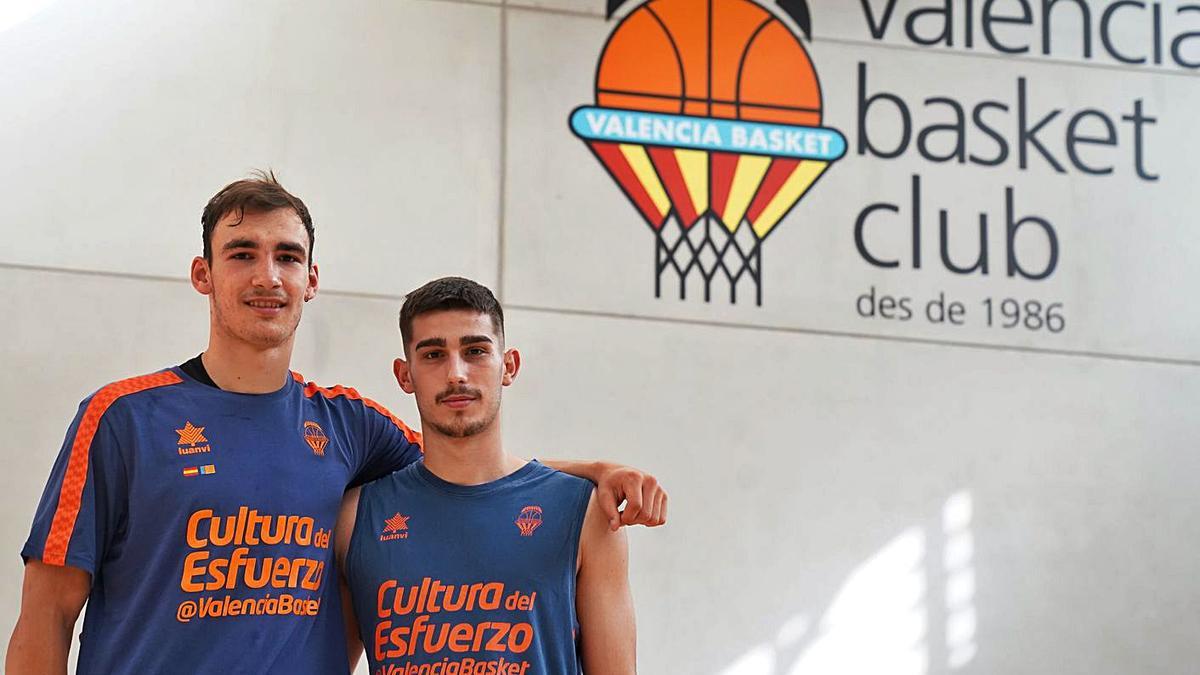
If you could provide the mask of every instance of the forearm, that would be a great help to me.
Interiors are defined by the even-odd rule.
[[[547,466],[558,471],[576,476],[588,480],[594,484],[599,484],[604,473],[610,467],[609,463],[593,460],[560,460],[549,459],[540,461]]]
[[[5,671],[10,675],[65,675],[74,621],[74,617],[67,618],[63,613],[48,608],[34,613],[22,611],[10,640],[5,663]]]
[[[653,476],[635,468],[598,460],[585,461],[573,460],[545,460],[544,464],[556,470],[588,480],[596,486],[600,497],[599,506],[609,524],[610,529],[615,530],[624,525],[644,525],[652,527],[662,525],[666,520],[667,493]],[[626,504],[624,511],[619,510],[622,503]]]

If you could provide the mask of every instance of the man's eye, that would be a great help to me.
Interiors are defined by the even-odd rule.
[[[468,350],[468,354],[475,356],[484,355],[488,352],[486,349],[479,347],[473,347]]]
[[[239,252],[231,255],[230,258],[237,260],[246,260],[252,257],[250,253],[246,252]]]
[[[441,352],[439,351],[432,350],[425,352],[421,357],[426,360],[431,360],[441,357]]]
[[[282,262],[293,263],[298,263],[302,261],[295,256],[291,255],[284,255],[279,258]]]

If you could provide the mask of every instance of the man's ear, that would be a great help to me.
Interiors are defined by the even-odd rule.
[[[411,374],[408,362],[401,358],[396,358],[393,363],[393,371],[398,384],[404,392],[410,394],[414,393]]]
[[[190,281],[194,288],[200,293],[204,295],[211,295],[213,291],[210,266],[207,260],[201,256],[197,256],[192,260],[190,271]]]
[[[317,292],[319,284],[319,272],[317,264],[313,263],[308,270],[308,274],[307,283],[304,295],[304,301],[307,302],[313,299]]]
[[[521,364],[521,356],[517,349],[513,348],[507,350],[504,354],[504,371],[502,379],[502,385],[505,386],[511,385],[516,378]]]

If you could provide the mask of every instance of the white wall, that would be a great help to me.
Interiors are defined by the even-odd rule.
[[[1160,2],[1167,64],[1117,63],[1095,37],[1088,60],[1068,2],[1055,9],[1051,55],[1041,54],[1041,25],[997,27],[1004,44],[1032,43],[1029,55],[1001,55],[984,40],[976,1],[974,46],[916,46],[903,33],[910,10],[937,4],[897,1],[885,38],[873,39],[860,2],[812,1],[815,39],[807,46],[822,80],[826,123],[846,135],[850,149],[764,243],[764,304],[653,295],[653,235],[565,121],[572,107],[592,102],[596,60],[611,29],[599,0],[491,3],[427,0],[170,4],[47,0],[0,11],[0,263],[5,450],[0,523],[0,634],[7,640],[19,600],[19,546],[76,402],[107,381],[183,361],[205,347],[205,301],[186,284],[186,265],[199,248],[199,211],[212,192],[253,167],[272,166],[314,212],[323,290],[303,321],[293,368],[322,383],[351,383],[415,423],[415,407],[393,386],[387,366],[399,347],[393,320],[403,292],[436,275],[465,274],[497,288],[508,308],[510,341],[523,349],[526,369],[507,397],[509,442],[529,455],[601,455],[653,470],[672,490],[669,527],[631,533],[642,672],[747,675],[833,673],[1078,673],[1191,672],[1200,592],[1189,565],[1200,555],[1196,509],[1200,315],[1191,304],[1200,240],[1192,231],[1199,83],[1193,70],[1168,62],[1173,37],[1200,28],[1200,16]],[[1034,153],[1023,170],[1014,150],[1000,168],[929,162],[912,148],[896,160],[858,154],[858,63],[865,63],[868,91],[901,95],[919,127],[949,120],[926,97],[1017,104],[1017,79],[1025,78],[1031,119],[1063,108],[1039,137],[1064,164],[1067,119],[1081,109],[1103,110],[1115,120],[1144,105],[1143,166],[1157,181],[1137,177],[1131,122],[1117,122],[1117,146],[1081,149],[1085,162],[1114,164],[1113,175],[1059,174]],[[1004,188],[1014,191],[1019,216],[1035,213],[1053,223],[1059,246],[1059,267],[1042,282],[1004,276]],[[867,245],[888,258],[907,255],[912,175],[923,182],[923,267],[874,268],[855,250],[854,221],[868,204],[887,200],[902,209],[867,221]],[[990,297],[1062,303],[1068,323],[1061,333],[985,326],[981,302]],[[954,275],[938,263],[937,212],[948,209],[955,259],[970,258],[980,211],[989,213],[990,275]],[[1110,40],[1125,53],[1151,54],[1152,10],[1113,13]],[[918,315],[907,323],[859,316],[854,301],[874,285],[877,293],[912,297]],[[932,325],[920,316],[925,301],[942,292],[965,303],[965,326]],[[867,123],[874,143],[894,144],[896,119],[879,106]],[[1035,267],[1048,249],[1033,231],[1021,233],[1018,255]],[[991,111],[996,127],[1013,143],[1017,114]],[[991,154],[990,137],[971,128],[968,149]],[[1199,38],[1181,44],[1185,59],[1200,61]],[[1108,2],[1091,0],[1093,33]],[[914,23],[923,36],[936,31],[936,17]],[[877,21],[886,2],[867,0]]]

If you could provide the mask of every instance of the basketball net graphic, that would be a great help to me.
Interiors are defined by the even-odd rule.
[[[664,278],[677,280],[680,299],[685,299],[690,279],[701,285],[707,303],[717,288],[728,287],[730,303],[737,303],[737,289],[744,283],[752,285],[757,305],[762,305],[763,242],[834,161],[845,154],[846,140],[837,130],[820,126],[822,106],[819,80],[802,42],[780,19],[751,0],[647,0],[623,18],[608,39],[597,66],[594,106],[582,106],[571,112],[571,130],[585,142],[655,234],[655,296],[662,297]],[[781,0],[780,5],[808,33],[808,9],[801,0]],[[609,0],[609,17],[623,1]]]

